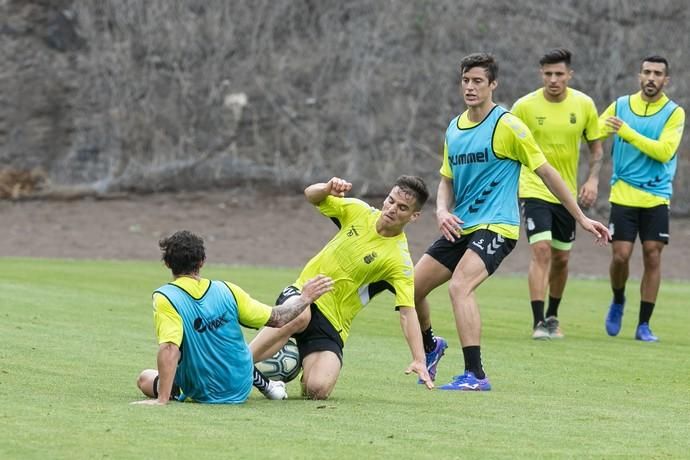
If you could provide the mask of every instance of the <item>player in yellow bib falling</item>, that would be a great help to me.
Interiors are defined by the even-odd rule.
[[[594,102],[586,94],[568,87],[573,72],[571,68],[571,53],[565,49],[555,49],[546,53],[540,60],[540,70],[544,86],[520,98],[510,111],[527,125],[548,161],[559,173],[564,180],[572,196],[577,197],[584,207],[592,206],[596,200],[603,150],[599,138],[598,115]],[[521,200],[526,232],[531,250],[528,278],[530,300],[533,316],[533,339],[563,338],[563,334],[559,326],[558,311],[568,277],[568,267],[569,257],[575,237],[576,222],[569,212],[530,168],[523,166],[520,173],[519,196]],[[588,143],[590,154],[588,178],[577,193],[577,177],[580,146],[582,138]],[[544,311],[547,287],[549,296],[546,315]]]
[[[385,200],[380,211],[357,199],[344,197],[353,188],[351,183],[336,177],[325,183],[312,184],[305,191],[306,199],[318,208],[319,212],[333,220],[339,230],[324,248],[308,262],[296,282],[283,290],[276,303],[280,304],[300,291],[312,273],[323,273],[334,281],[333,290],[320,297],[318,301],[294,320],[281,328],[263,328],[250,344],[255,362],[268,358],[281,348],[292,335],[296,339],[303,367],[301,382],[304,397],[315,399],[327,399],[334,388],[342,366],[343,348],[348,337],[353,319],[374,296],[388,289],[395,297],[395,308],[399,311],[401,328],[412,354],[413,360],[405,373],[415,372],[430,389],[433,385],[426,369],[425,356],[419,324],[414,306],[413,266],[404,229],[405,225],[417,219],[428,196],[427,187],[419,177],[400,176]]]

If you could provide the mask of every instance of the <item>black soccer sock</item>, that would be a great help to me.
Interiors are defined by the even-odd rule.
[[[435,349],[436,345],[432,328],[430,326],[428,329],[422,332],[423,342],[425,353],[429,353]]]
[[[625,300],[625,287],[619,289],[613,288],[612,287],[613,295],[613,303],[621,305],[624,304]]]
[[[262,374],[255,366],[253,369],[253,384],[260,392],[264,394],[268,391],[269,383],[270,383],[269,379]]]
[[[639,320],[638,325],[644,323],[649,323],[656,303],[650,302],[641,301],[640,303]]]
[[[561,298],[557,298],[550,296],[549,297],[549,302],[547,311],[545,316],[548,318],[549,317],[557,317],[558,315],[558,310],[561,300]]]
[[[481,355],[480,346],[470,346],[462,348],[464,358],[465,370],[473,372],[476,378],[481,379],[485,378],[485,374],[482,366],[481,359]]]
[[[544,306],[545,302],[542,300],[531,300],[531,304],[533,315],[533,328],[535,328],[539,322],[544,321]]]

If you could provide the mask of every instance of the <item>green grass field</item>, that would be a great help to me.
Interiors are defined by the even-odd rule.
[[[495,391],[480,393],[428,391],[416,384],[416,378],[402,374],[410,359],[389,294],[381,295],[358,316],[345,351],[345,367],[331,400],[318,402],[300,400],[297,381],[289,384],[289,401],[267,401],[255,390],[247,403],[239,406],[209,406],[177,403],[164,407],[133,406],[128,403],[141,398],[134,381],[141,368],[154,367],[156,350],[149,299],[151,291],[169,279],[161,263],[18,259],[0,259],[0,458],[194,458],[279,459],[302,458],[558,458],[688,458],[690,454],[690,335],[688,331],[690,284],[664,282],[652,328],[662,341],[652,345],[632,340],[637,317],[637,282],[628,285],[629,306],[620,337],[607,337],[602,326],[610,291],[606,280],[571,280],[560,314],[566,340],[536,343],[530,339],[531,318],[525,277],[496,277],[483,285],[478,293],[483,319],[483,358]],[[282,287],[296,278],[297,270],[210,266],[203,275],[233,281],[264,302],[271,303]],[[461,370],[461,355],[445,287],[431,297],[435,332],[449,339],[450,347],[439,368],[438,383],[443,384]]]

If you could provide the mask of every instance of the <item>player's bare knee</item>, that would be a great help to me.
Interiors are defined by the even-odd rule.
[[[612,262],[617,265],[627,265],[629,261],[630,257],[630,253],[625,252],[621,251],[614,251],[612,255]]]
[[[548,265],[551,260],[552,253],[550,245],[548,243],[550,242],[540,242],[534,244],[531,246],[532,258],[533,261],[541,265]],[[547,244],[540,244],[545,243]]]
[[[661,264],[661,251],[645,251],[643,255],[643,263],[645,268],[649,270],[649,269],[653,270],[659,268]]]
[[[332,388],[328,385],[308,383],[303,386],[303,394],[305,398],[315,400],[324,400],[328,398]]]
[[[562,270],[566,268],[568,264],[569,260],[569,252],[558,251],[553,254],[552,260],[552,264],[553,268]]]
[[[449,283],[449,293],[452,299],[456,300],[460,300],[465,299],[471,295],[472,291],[468,286],[468,283],[464,282],[458,277],[452,277]]]
[[[157,370],[153,369],[146,369],[140,373],[137,379],[137,386],[143,393],[153,397],[153,383],[155,379],[158,374]]]

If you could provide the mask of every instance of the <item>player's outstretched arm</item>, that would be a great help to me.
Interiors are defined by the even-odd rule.
[[[327,196],[331,195],[339,197],[344,197],[352,188],[352,184],[345,180],[337,177],[333,177],[327,183],[319,183],[313,184],[306,188],[304,192],[307,199],[312,204],[317,205],[321,203]]]
[[[423,345],[421,330],[416,312],[414,308],[410,307],[399,306],[401,327],[413,357],[413,361],[407,368],[404,373],[408,374],[413,373],[417,374],[424,383],[428,389],[432,389],[434,385],[428,373],[426,366],[426,360]]]
[[[607,227],[599,222],[588,218],[582,211],[568,189],[566,184],[556,170],[548,163],[544,163],[534,171],[542,180],[549,190],[560,200],[563,205],[576,220],[583,229],[593,234],[596,238],[596,242],[601,245],[607,244],[610,240],[610,234]]]
[[[314,302],[325,293],[333,290],[333,282],[331,278],[324,275],[319,275],[314,278],[307,281],[302,288],[301,295],[291,297],[282,304],[273,308],[266,326],[275,328],[279,328],[285,325],[291,321],[304,311],[307,306]]]

